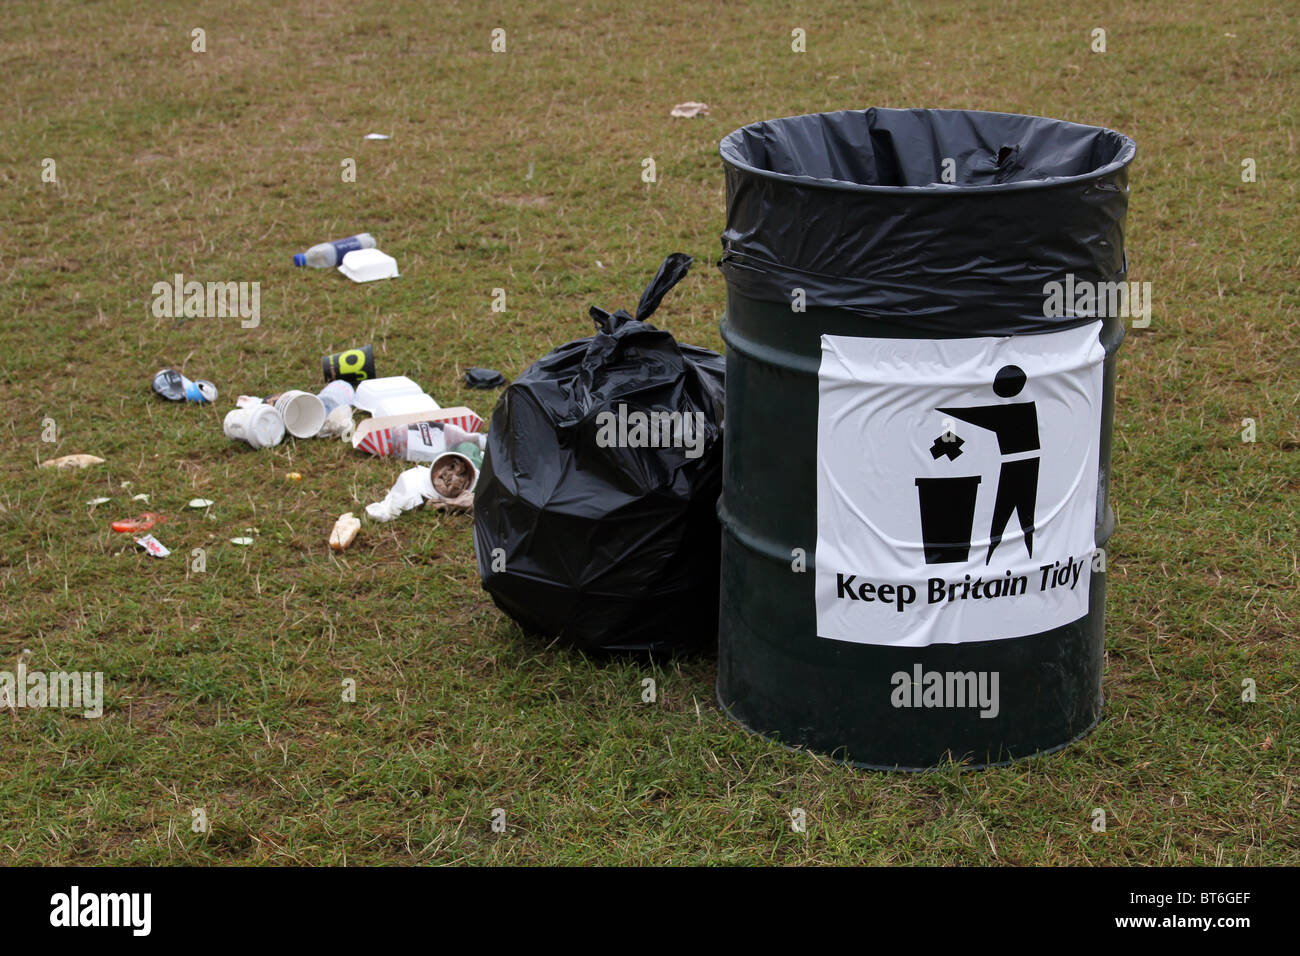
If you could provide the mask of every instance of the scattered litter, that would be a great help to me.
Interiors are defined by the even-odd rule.
[[[354,406],[376,417],[387,417],[414,413],[431,412],[439,409],[437,402],[416,383],[405,375],[366,380],[356,387],[353,400]]]
[[[441,455],[463,444],[479,450],[479,438],[486,442],[486,435],[474,435],[450,421],[421,421],[384,430],[375,439],[377,444],[387,449],[386,456],[414,462],[431,463]]]
[[[92,507],[109,502],[111,499],[107,497],[97,497],[87,502],[88,505]]]
[[[363,138],[366,140],[388,140],[392,137],[388,135],[379,133],[369,133]]]
[[[361,382],[374,379],[376,375],[372,346],[368,344],[358,348],[354,348],[322,356],[322,365],[325,381],[330,382],[339,379],[346,381],[357,387]]]
[[[292,390],[268,397],[267,403],[272,404],[283,420],[285,430],[295,438],[311,438],[317,435],[326,418],[326,410],[319,396],[300,390]]]
[[[598,260],[596,260],[596,264],[598,268],[602,269],[606,268],[605,267],[602,261]]]
[[[274,407],[260,402],[234,409],[225,416],[223,427],[226,436],[232,440],[247,442],[254,450],[277,445],[284,439],[285,423],[280,413]]]
[[[453,451],[439,456],[431,465],[431,481],[434,490],[440,498],[454,500],[471,491],[477,480],[478,470],[469,457]]]
[[[354,282],[361,283],[380,280],[399,276],[397,263],[394,258],[375,248],[365,248],[345,254],[338,270]]]
[[[481,470],[487,435],[476,435],[473,440],[463,442],[455,445],[452,450],[463,455],[471,460],[476,467]]]
[[[295,471],[286,473],[285,479],[292,482],[296,482],[301,481],[303,477],[301,473]]]
[[[214,403],[218,394],[216,387],[211,382],[204,380],[191,381],[175,369],[167,368],[157,372],[152,383],[152,390],[161,397],[170,401],[185,401],[197,403]]]
[[[468,491],[455,498],[433,498],[428,503],[429,508],[440,510],[450,513],[473,513],[474,494]]]
[[[335,407],[327,417],[325,422],[318,433],[318,437],[323,438],[337,437],[345,441],[350,440],[354,432],[355,426],[353,419],[351,405]]]
[[[338,518],[331,532],[329,539],[329,545],[332,550],[339,551],[346,550],[354,541],[360,529],[361,523],[352,513],[345,513]]]
[[[105,459],[87,454],[73,454],[45,461],[41,463],[40,467],[57,469],[84,468],[96,464],[104,463]],[[125,483],[122,487],[129,487]]]
[[[230,543],[240,546],[249,546],[254,542],[252,537],[243,536],[230,539]]]
[[[434,496],[429,466],[415,466],[401,473],[383,501],[367,505],[365,509],[368,516],[379,522],[388,522],[404,512],[419,507],[425,500]]]
[[[189,500],[187,507],[194,509],[204,509],[210,507],[215,503],[211,500],[202,498],[197,498]]]
[[[688,101],[674,106],[670,113],[670,117],[681,118],[693,118],[700,115],[709,115],[709,108],[707,104],[700,102]]]
[[[463,435],[452,442],[453,446],[461,441],[470,440],[485,442],[486,436],[478,436],[484,421],[468,407],[455,407],[429,412],[371,418],[358,425],[352,438],[352,447],[380,457],[404,457],[411,445],[408,439],[410,427],[425,423],[438,423],[455,426]],[[432,447],[433,451],[440,452],[447,447],[444,443],[441,447]],[[404,450],[400,452],[394,447],[403,443]]]
[[[446,510],[469,510],[468,506],[472,504],[472,492],[478,478],[478,470],[466,456],[453,452],[445,452],[429,466],[419,465],[402,472],[384,500],[366,506],[366,514],[375,521],[384,522],[392,520],[402,513],[419,507],[427,501],[433,501],[437,507]]]
[[[325,409],[327,416],[339,407],[352,408],[355,398],[355,387],[349,381],[338,379],[328,383],[317,395]]]
[[[143,547],[152,556],[156,558],[163,558],[171,554],[170,550],[163,545],[153,535],[147,534],[142,537],[135,539],[135,543]]]
[[[369,233],[361,233],[344,239],[317,244],[303,253],[293,255],[293,264],[299,267],[308,266],[314,268],[329,268],[339,265],[348,254],[354,251],[373,249],[376,244],[374,239]]]
[[[127,519],[122,519],[112,522],[111,527],[113,531],[121,533],[130,533],[134,534],[147,531],[164,520],[161,515],[151,512],[145,512],[133,518]]]
[[[149,495],[146,493],[142,493],[131,496],[131,500],[137,501],[141,501],[145,503],[149,503]]]
[[[470,368],[465,371],[465,383],[467,387],[475,389],[495,389],[503,386],[507,383],[503,374],[495,370],[482,368]]]

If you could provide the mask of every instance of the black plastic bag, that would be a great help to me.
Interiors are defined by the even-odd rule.
[[[1132,140],[1114,131],[1038,117],[981,111],[873,109],[797,116],[752,124],[729,134],[720,145],[727,181],[727,221],[720,264],[731,291],[757,301],[791,303],[794,290],[802,290],[804,308],[829,307],[884,321],[904,317],[908,326],[950,335],[1047,332],[1092,321],[1092,316],[1045,316],[1045,285],[1069,275],[1095,284],[1125,280],[1123,225],[1128,199],[1128,168],[1137,150]]]
[[[667,258],[641,298],[636,315],[590,308],[598,334],[559,347],[530,367],[504,390],[492,417],[486,454],[475,494],[475,548],[482,583],[499,608],[528,630],[586,650],[674,653],[706,648],[716,640],[720,534],[715,508],[721,485],[725,359],[710,350],[679,344],[670,333],[645,322],[670,288],[685,276],[693,260],[680,252]],[[658,430],[636,430],[637,414],[657,413]],[[646,447],[638,443],[666,440],[671,447]]]

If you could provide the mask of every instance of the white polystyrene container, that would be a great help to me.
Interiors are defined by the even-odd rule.
[[[398,414],[403,412],[382,411],[379,409],[405,404],[417,406],[406,410],[413,411],[436,410],[439,406],[419,385],[405,375],[365,380],[357,386],[353,403],[356,408],[369,412],[376,416]],[[402,402],[403,398],[414,400],[407,403]]]
[[[341,273],[356,282],[367,282],[399,276],[396,260],[392,257],[375,248],[365,248],[346,253],[338,269]]]

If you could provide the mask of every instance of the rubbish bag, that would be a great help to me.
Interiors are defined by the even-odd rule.
[[[1051,332],[1095,320],[1093,316],[1044,315],[1045,285],[1068,275],[1095,284],[1124,281],[1123,225],[1128,199],[1128,169],[1137,149],[1131,139],[1111,130],[1038,117],[979,111],[872,108],[792,117],[750,125],[728,135],[720,146],[727,182],[727,221],[720,264],[730,290],[753,300],[790,304],[793,289],[802,290],[804,308],[828,307],[887,322],[904,316],[907,327],[949,335]]]
[[[597,334],[562,345],[530,367],[503,391],[491,420],[486,453],[475,495],[474,539],[480,578],[497,606],[525,629],[585,650],[684,653],[708,647],[716,640],[720,534],[715,508],[721,485],[725,362],[713,351],[678,343],[671,334],[646,322],[669,290],[685,276],[693,260],[679,252],[666,258],[643,294],[635,315],[590,308]]]

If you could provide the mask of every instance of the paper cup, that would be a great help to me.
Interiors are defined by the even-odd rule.
[[[368,344],[359,348],[349,349],[321,357],[325,382],[329,382],[340,379],[349,382],[355,386],[361,382],[376,377],[374,356],[372,346]]]
[[[469,476],[469,484],[461,491],[473,491],[477,483],[479,471],[472,460],[465,455],[457,452],[444,452],[436,457],[430,467],[430,480],[434,479],[440,464],[449,459],[457,459],[464,463],[468,470]],[[438,487],[437,482],[433,481],[435,490],[441,497],[446,497]]]
[[[232,410],[224,417],[223,428],[226,436],[232,440],[245,442],[256,449],[277,445],[282,441],[285,430],[284,422],[280,414],[274,407],[264,404],[257,404]]]
[[[283,419],[285,429],[296,438],[312,438],[318,433],[326,418],[326,410],[320,398],[310,393],[298,390],[291,390],[283,393],[276,398],[274,406]]]

